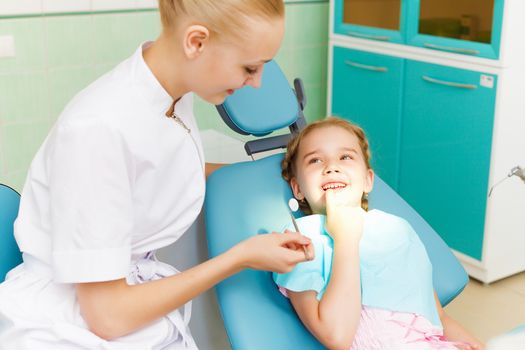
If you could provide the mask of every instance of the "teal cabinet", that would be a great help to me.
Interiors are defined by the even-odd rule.
[[[338,47],[334,47],[332,85],[333,96],[332,101],[332,114],[343,117],[356,123],[365,129],[371,145],[373,169],[392,187],[397,190],[398,175],[399,140],[402,91],[403,59]]]
[[[503,0],[419,0],[410,2],[407,17],[407,44],[437,50],[488,58],[497,59],[499,55],[500,40],[503,14]]]
[[[404,103],[400,151],[399,192],[433,227],[451,247],[476,259],[481,260],[486,208],[496,94],[497,76],[410,60],[406,60],[405,70]]]
[[[525,226],[525,188],[522,181],[512,174],[517,165],[523,167],[525,119],[520,114],[525,108],[523,89],[525,50],[520,35],[525,32],[525,0],[330,0],[332,15],[329,49],[332,53],[329,76],[328,97],[329,114],[339,114],[362,125],[370,138],[375,170],[423,216],[445,240],[473,278],[489,283],[525,270],[525,236],[522,231]],[[366,41],[366,35],[385,36],[394,32],[394,40],[373,37]],[[383,72],[362,71],[358,68],[384,67]]]
[[[489,74],[334,46],[333,51],[332,84],[332,114],[343,117],[356,123],[363,127],[369,139],[372,153],[372,165],[375,171],[422,215],[452,248],[481,261],[484,233],[497,83],[497,75]]]
[[[362,0],[335,0],[334,7],[334,32],[343,35],[372,40],[399,43],[405,42],[404,35],[406,30],[405,26],[406,22],[405,17],[407,0],[376,0],[372,1]]]
[[[495,59],[499,58],[500,43],[504,9],[504,0],[333,0],[334,11],[333,24],[333,30],[335,34],[420,47],[428,49],[486,58]]]

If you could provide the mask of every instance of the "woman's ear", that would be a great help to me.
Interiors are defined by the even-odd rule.
[[[209,43],[210,35],[209,29],[202,25],[191,25],[186,28],[184,34],[183,47],[186,56],[191,59],[198,57],[203,51],[205,46]]]
[[[302,200],[305,198],[301,191],[298,183],[295,177],[290,180],[290,185],[295,198],[298,200]]]

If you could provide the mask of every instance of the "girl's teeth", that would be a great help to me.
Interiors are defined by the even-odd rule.
[[[324,191],[325,190],[330,189],[343,188],[347,186],[343,184],[331,184],[329,185],[323,186]]]

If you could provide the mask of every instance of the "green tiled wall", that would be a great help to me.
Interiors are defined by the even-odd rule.
[[[141,42],[155,39],[160,31],[157,11],[146,10],[142,11],[24,17],[0,19],[0,35],[14,35],[17,57],[0,59],[0,182],[21,190],[31,160],[64,106],[75,94],[99,76],[133,53]],[[326,91],[328,24],[328,1],[290,3],[286,5],[286,36],[277,59],[291,83],[295,77],[303,77],[307,96],[306,118],[310,121],[323,117],[326,109]],[[197,98],[195,104],[195,114],[201,129],[213,129],[240,138],[228,129],[219,118],[214,106],[209,105]]]

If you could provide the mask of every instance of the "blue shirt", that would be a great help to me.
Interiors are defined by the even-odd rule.
[[[437,311],[432,279],[432,266],[425,249],[417,234],[406,220],[379,210],[371,210],[365,214],[363,235],[360,241],[360,264],[362,299],[362,305],[395,311],[415,313],[424,316],[434,325],[442,327]],[[303,291],[312,290],[317,292],[317,299],[321,299],[326,289],[331,273],[333,242],[325,227],[326,216],[322,215],[309,215],[296,220],[302,234],[311,238],[315,251],[315,260],[297,264],[293,270],[286,274],[273,273],[273,278],[278,285],[292,291]]]

